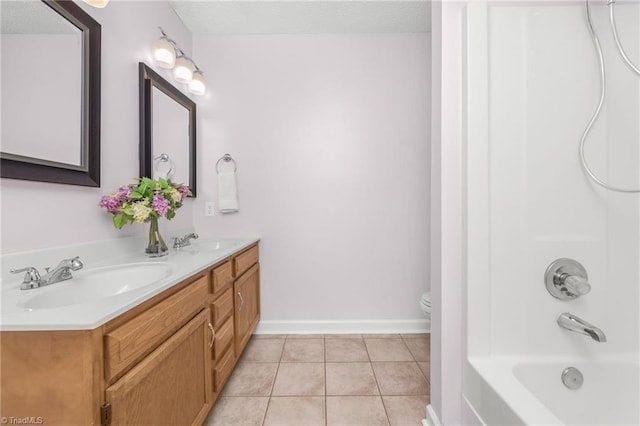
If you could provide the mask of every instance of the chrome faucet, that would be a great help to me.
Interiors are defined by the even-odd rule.
[[[197,239],[198,235],[195,233],[191,233],[181,237],[174,237],[174,241],[173,248],[177,249],[191,245],[191,239]]]
[[[83,268],[83,265],[78,256],[74,258],[62,260],[56,267],[51,270],[49,268],[45,268],[46,273],[42,277],[35,267],[28,267],[9,271],[12,273],[17,273],[26,272],[23,282],[20,287],[23,290],[42,287],[72,278],[71,271],[76,271]]]
[[[557,322],[560,327],[570,331],[586,335],[590,337],[597,342],[607,342],[606,336],[602,330],[595,326],[570,313],[566,312],[558,316]]]

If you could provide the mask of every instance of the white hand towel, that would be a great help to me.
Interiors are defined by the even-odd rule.
[[[230,213],[238,211],[238,203],[237,192],[236,173],[234,172],[223,172],[218,174],[218,198],[219,208],[221,213]]]

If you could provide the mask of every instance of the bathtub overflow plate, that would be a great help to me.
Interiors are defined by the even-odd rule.
[[[582,387],[584,380],[582,373],[578,369],[574,367],[567,367],[562,373],[561,378],[564,385],[569,389],[576,390]]]

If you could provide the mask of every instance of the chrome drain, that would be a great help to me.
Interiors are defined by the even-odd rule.
[[[572,390],[576,390],[582,387],[584,380],[583,374],[575,367],[567,367],[562,373],[561,378],[564,385],[568,388]]]

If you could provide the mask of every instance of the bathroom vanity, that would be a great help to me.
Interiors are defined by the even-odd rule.
[[[46,425],[62,425],[201,424],[206,418],[258,323],[260,312],[259,254],[257,240],[239,243],[227,250],[205,249],[182,253],[170,261],[184,264],[156,290],[156,295],[148,292],[137,296],[140,303],[122,300],[126,308],[99,326],[89,329],[75,329],[15,330],[7,331],[5,322],[0,333],[2,416],[8,418],[41,420]]]

